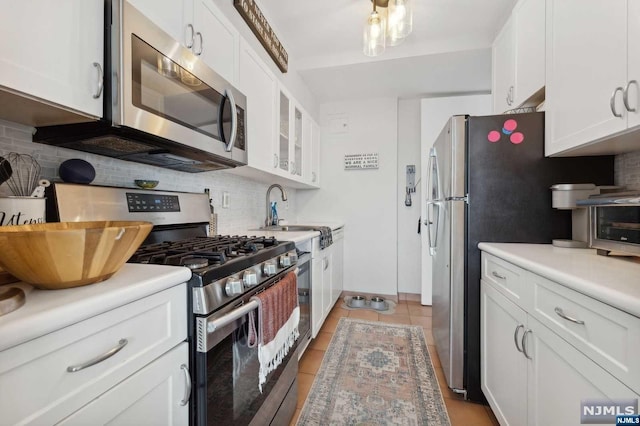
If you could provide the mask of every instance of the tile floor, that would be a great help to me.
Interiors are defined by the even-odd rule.
[[[431,307],[422,306],[419,302],[411,301],[399,301],[394,314],[390,315],[381,314],[368,310],[349,310],[341,308],[342,302],[340,298],[329,315],[317,337],[310,344],[299,363],[298,383],[299,389],[297,409],[291,424],[295,426],[296,422],[334,332],[340,317],[347,317],[391,323],[420,325],[424,328],[425,336],[431,357],[449,415],[452,426],[490,426],[499,425],[489,407],[464,401],[459,396],[448,389],[445,383],[443,372],[434,345],[433,336],[431,330]]]

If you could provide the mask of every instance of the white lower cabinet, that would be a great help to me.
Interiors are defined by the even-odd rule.
[[[584,326],[591,341],[600,341],[601,329],[589,328],[594,321],[586,313],[548,293],[544,293],[538,283],[542,278],[514,265],[509,265],[509,269],[514,272],[523,292],[519,300],[514,302],[508,289],[495,282],[483,279],[481,283],[481,357],[482,389],[493,411],[501,425],[580,425],[580,402],[586,399],[634,399],[640,397],[635,391],[634,376],[610,369],[605,362],[596,362],[602,354],[602,350],[592,350],[587,346],[574,345],[561,336],[565,335],[567,327]],[[542,297],[561,310],[562,314],[568,317],[579,316],[586,319],[584,324],[577,324],[554,313],[559,318],[568,324],[555,325],[537,306],[545,306]],[[619,315],[627,316],[628,340],[620,344],[625,352],[619,358],[629,359],[633,352],[637,334],[640,328],[632,316],[618,311]],[[606,312],[611,307],[588,297],[591,306],[582,299],[587,297],[578,293],[567,299],[586,305],[595,312]],[[506,261],[482,252],[483,277],[489,276],[490,265]],[[573,292],[560,284],[546,281],[545,285],[548,289],[553,285],[562,293]]]
[[[159,397],[154,392],[163,392],[167,395],[168,390],[151,390],[153,379],[161,387],[167,380],[176,381],[181,396],[184,389],[184,373],[176,372],[182,364],[188,364],[186,356],[172,355],[164,361],[160,361],[187,338],[186,284],[181,284],[151,295],[0,352],[0,424],[16,424],[29,425],[56,424],[97,401],[104,396],[110,412],[121,412],[142,413],[149,418],[160,415],[166,404],[173,406],[173,400],[164,398],[163,407],[156,407],[145,402]],[[149,367],[155,372],[146,389],[137,385],[141,380],[133,377],[147,377]],[[86,424],[104,424],[107,419],[83,423]],[[87,413],[103,413],[100,407]],[[183,354],[183,348],[176,353]],[[132,408],[139,401],[141,405]]]
[[[311,313],[312,335],[315,338],[331,310],[342,293],[343,285],[343,238],[342,233],[343,227],[332,231],[333,235],[333,244],[320,251],[319,242],[319,237],[313,238],[312,243],[312,309]]]
[[[184,342],[152,363],[99,397],[58,424],[67,426],[78,425],[78,426],[103,424],[118,425],[162,425],[187,426],[189,422],[189,397],[191,389],[188,366],[188,344]]]
[[[523,355],[520,349],[515,347],[516,333],[521,338],[526,322],[526,313],[509,300],[490,285],[483,281],[481,291],[481,364],[482,390],[494,412],[496,417],[502,425],[516,425],[523,424],[527,416],[527,360]]]
[[[638,397],[629,388],[534,318],[528,317],[528,327],[530,331],[525,339],[527,352],[531,358],[528,362],[528,424],[540,426],[555,425],[580,425],[580,402],[584,399],[626,399]]]
[[[312,329],[312,336],[316,337],[335,301],[332,300],[331,287],[331,280],[332,276],[330,266],[332,265],[330,247],[320,251],[320,254],[312,260]]]

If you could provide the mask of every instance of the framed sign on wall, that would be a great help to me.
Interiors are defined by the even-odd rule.
[[[286,73],[288,69],[288,55],[281,43],[257,5],[254,0],[234,0],[234,6],[249,27],[282,72]]]

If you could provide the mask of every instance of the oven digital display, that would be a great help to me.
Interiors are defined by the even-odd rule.
[[[129,212],[180,212],[179,197],[174,195],[160,195],[152,194],[130,193],[126,193],[127,200],[127,204]]]

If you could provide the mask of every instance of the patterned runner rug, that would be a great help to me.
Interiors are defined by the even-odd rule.
[[[417,326],[388,324],[341,317],[298,420],[297,425],[423,425],[446,426],[450,423],[428,351],[422,327]]]

